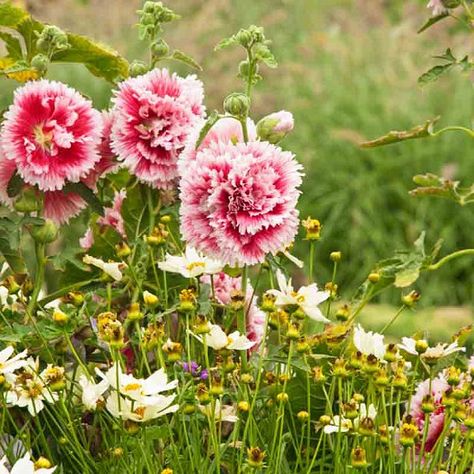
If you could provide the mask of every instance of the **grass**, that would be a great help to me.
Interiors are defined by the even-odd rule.
[[[318,246],[318,279],[322,282],[330,279],[329,251],[343,251],[344,261],[338,274],[342,290],[354,286],[364,279],[377,260],[390,256],[394,250],[408,247],[425,228],[429,244],[444,238],[443,254],[472,245],[472,210],[436,199],[419,200],[408,196],[412,175],[424,172],[449,173],[468,182],[474,175],[471,143],[461,135],[444,135],[436,139],[422,140],[370,151],[361,150],[357,143],[395,129],[404,129],[440,114],[443,125],[454,123],[468,126],[473,122],[472,85],[469,77],[454,73],[435,84],[422,89],[416,85],[416,78],[433,64],[429,58],[451,44],[460,55],[467,47],[464,34],[441,25],[420,36],[415,35],[417,28],[427,17],[424,2],[372,2],[340,0],[242,0],[235,2],[228,0],[176,0],[168,3],[184,17],[167,36],[171,44],[193,55],[204,67],[201,77],[206,85],[208,109],[220,107],[223,97],[241,86],[235,74],[241,51],[212,52],[220,38],[252,23],[264,25],[280,64],[277,70],[263,69],[264,82],[257,87],[253,106],[257,117],[284,108],[293,111],[297,128],[285,143],[305,165],[306,177],[300,204],[301,214],[319,218],[323,224],[323,237]],[[107,15],[98,1],[81,2],[62,0],[50,6],[37,1],[37,13],[44,19],[106,41],[132,58],[143,54],[143,49],[135,39],[133,12],[141,2],[117,0],[116,10]],[[472,258],[455,261],[434,274],[421,278],[418,285],[424,306],[470,304],[473,298]],[[86,71],[76,67],[54,68],[52,75],[71,84],[94,99],[97,106],[106,107],[110,96],[110,85],[92,80]],[[0,93],[0,105],[9,104],[11,85]],[[393,290],[381,302],[396,302],[400,294]]]

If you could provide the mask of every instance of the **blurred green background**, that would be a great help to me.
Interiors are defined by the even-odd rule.
[[[206,104],[209,109],[220,107],[224,96],[242,86],[235,72],[243,53],[237,49],[214,52],[214,46],[219,40],[252,23],[264,25],[280,65],[277,70],[261,69],[265,80],[256,87],[253,112],[255,118],[280,109],[293,111],[297,127],[284,143],[305,166],[306,176],[300,207],[302,217],[309,215],[320,219],[324,227],[318,250],[317,279],[321,282],[329,281],[332,268],[327,257],[332,250],[342,250],[344,257],[338,276],[342,290],[357,287],[378,260],[391,256],[395,250],[409,247],[424,228],[427,232],[428,245],[444,238],[442,255],[473,245],[473,208],[462,208],[450,202],[434,199],[416,199],[408,195],[413,175],[427,171],[472,183],[474,175],[472,141],[460,134],[446,134],[436,139],[420,140],[369,151],[360,149],[357,144],[393,129],[403,130],[438,115],[442,115],[441,124],[473,125],[473,79],[454,71],[436,83],[422,88],[417,85],[417,77],[433,65],[432,55],[441,54],[449,45],[459,57],[471,47],[466,33],[447,21],[420,35],[415,33],[429,16],[425,0],[168,0],[167,4],[183,17],[166,30],[165,38],[171,45],[192,55],[205,69],[199,75],[206,87]],[[137,40],[135,12],[142,2],[134,0],[31,0],[20,2],[41,19],[72,31],[89,35],[110,45],[130,59],[146,57],[146,47]],[[473,259],[466,258],[454,261],[437,272],[422,277],[417,284],[422,294],[422,306],[471,305],[474,292]],[[92,78],[86,70],[75,66],[52,68],[50,76],[65,81],[91,97],[98,107],[108,107],[111,91],[110,85]],[[0,93],[0,108],[7,107],[15,84],[3,81]],[[397,303],[400,293],[394,290],[383,296],[382,302]],[[185,74],[189,69],[172,63],[173,69]],[[295,251],[302,256],[307,251],[303,243]]]

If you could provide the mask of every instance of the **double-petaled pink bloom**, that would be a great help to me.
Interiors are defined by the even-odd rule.
[[[300,192],[297,188],[301,185],[302,167],[295,160],[293,154],[267,142],[253,141],[246,143],[217,141],[198,151],[194,160],[190,160],[184,170],[180,184],[181,206],[181,230],[184,238],[189,244],[201,251],[230,265],[240,265],[261,263],[268,253],[274,254],[288,246],[294,238],[298,228],[298,213],[295,208]]]
[[[100,145],[108,140],[103,131],[106,127],[100,113],[93,109],[91,102],[82,97],[78,92],[59,82],[41,80],[35,82],[31,82],[16,90],[13,103],[6,114],[0,135],[0,200],[5,204],[11,206],[14,200],[7,196],[7,185],[16,172],[21,176],[26,186],[33,187],[44,196],[43,216],[62,224],[80,212],[87,204],[78,194],[64,190],[66,184],[81,182],[93,190],[99,175],[113,168],[111,156],[102,157]]]
[[[115,122],[112,131],[112,148],[119,158],[139,180],[159,189],[168,189],[175,186],[178,176],[178,158],[192,129],[199,123],[204,113],[202,83],[193,76],[182,78],[174,74],[170,75],[166,69],[155,69],[144,75],[129,79],[121,83],[115,94],[114,103]]]

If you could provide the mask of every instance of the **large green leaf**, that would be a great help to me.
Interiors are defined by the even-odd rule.
[[[0,252],[3,256],[13,272],[21,274],[26,273],[26,268],[24,260],[20,252],[19,247],[20,236],[19,229],[19,223],[7,217],[2,217],[0,220]]]
[[[0,26],[11,28],[15,28],[20,22],[29,16],[29,15],[26,11],[20,8],[14,6],[9,2],[2,2],[0,5]]]

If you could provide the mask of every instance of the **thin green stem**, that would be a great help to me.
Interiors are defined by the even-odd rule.
[[[447,263],[454,259],[468,255],[474,255],[474,249],[462,249],[464,250],[459,250],[452,253],[444,257],[437,262],[428,266],[427,269],[431,271],[437,270]]]

